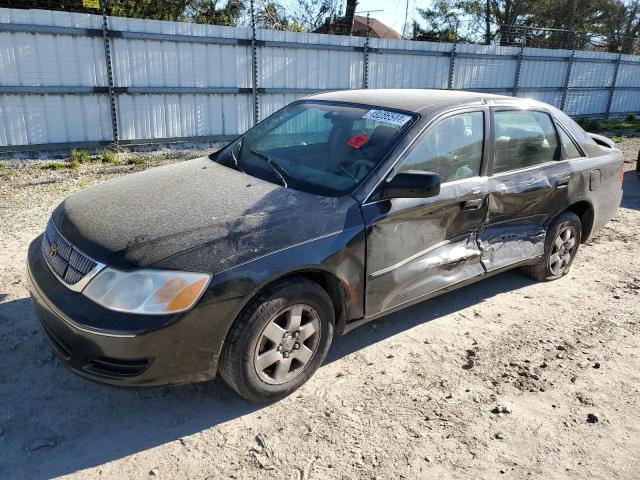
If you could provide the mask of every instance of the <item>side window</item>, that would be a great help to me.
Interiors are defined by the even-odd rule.
[[[583,156],[579,149],[571,138],[564,130],[561,126],[558,126],[558,130],[560,134],[560,138],[564,149],[564,158],[567,159],[581,158]]]
[[[560,160],[560,145],[555,128],[549,115],[543,112],[529,111],[499,111],[494,113],[495,138],[493,174],[527,167],[551,161]]]
[[[442,183],[473,177],[479,175],[482,158],[484,134],[484,114],[479,111],[450,116],[440,121],[427,132],[404,160],[398,171],[417,170],[439,173]]]

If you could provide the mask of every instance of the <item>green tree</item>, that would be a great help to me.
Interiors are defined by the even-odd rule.
[[[106,0],[107,11],[110,15],[134,18],[175,21],[183,21],[233,26],[237,25],[246,8],[243,0]],[[96,12],[83,6],[82,0],[0,0],[0,7],[38,8],[42,9],[84,12]]]
[[[237,25],[245,8],[245,6],[242,0],[228,0],[225,2],[217,0],[191,0],[188,11],[192,12],[190,20],[199,23],[232,26]]]
[[[185,12],[190,0],[107,0],[108,11],[111,15],[124,17],[163,20],[175,21],[185,19]]]
[[[462,2],[454,2],[447,0],[436,0],[431,8],[422,9],[418,8],[418,13],[426,25],[422,26],[415,21],[413,28],[413,39],[418,40],[456,42],[465,39],[459,37],[458,31],[460,19],[466,14],[459,4]]]
[[[271,1],[261,5],[256,12],[256,26],[259,28],[279,30],[303,32],[304,28],[300,24],[288,17],[287,13],[283,6]]]

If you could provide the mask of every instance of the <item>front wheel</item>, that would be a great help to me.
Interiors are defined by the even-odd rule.
[[[567,274],[575,258],[580,244],[582,228],[580,218],[573,212],[566,211],[559,215],[551,224],[548,228],[545,241],[545,253],[538,263],[523,267],[522,270],[528,275],[537,280],[544,281],[554,280]]]
[[[334,327],[334,312],[330,296],[318,284],[301,277],[284,280],[273,285],[251,302],[232,327],[225,342],[220,359],[219,370],[225,381],[243,397],[254,402],[274,401],[289,395],[307,381],[323,362],[332,340]]]

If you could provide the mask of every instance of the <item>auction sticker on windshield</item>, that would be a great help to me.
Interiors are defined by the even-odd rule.
[[[411,118],[411,116],[395,112],[383,110],[379,110],[371,109],[361,118],[377,121],[389,123],[401,126],[408,122]]]

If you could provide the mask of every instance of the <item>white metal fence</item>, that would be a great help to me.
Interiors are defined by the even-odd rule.
[[[597,52],[421,42],[260,30],[253,36],[251,29],[109,17],[106,29],[99,15],[34,10],[0,9],[0,151],[47,150],[107,144],[117,140],[122,144],[186,141],[214,141],[246,131],[257,118],[263,118],[300,96],[324,90],[364,88],[412,88],[463,89],[529,97],[552,103],[572,115],[606,115],[640,111],[640,57]]]

